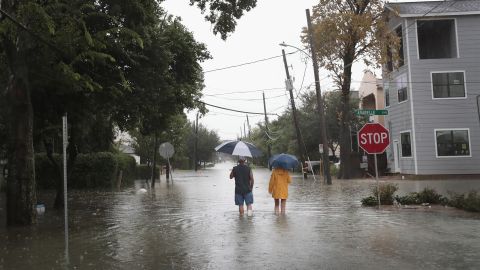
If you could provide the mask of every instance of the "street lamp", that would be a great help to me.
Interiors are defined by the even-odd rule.
[[[295,46],[287,44],[284,42],[278,44],[281,46],[284,47],[290,47],[302,52],[303,53],[308,57],[309,57],[311,60],[312,56],[304,50]]]
[[[319,69],[318,65],[317,60],[314,54],[315,51],[313,41],[313,33],[311,32],[309,11],[307,13],[307,17],[309,32],[309,36],[311,51],[312,55],[311,56],[306,52],[304,50],[292,45],[289,45],[284,42],[278,44],[283,47],[291,47],[296,49],[302,52],[306,55],[312,60],[314,72],[315,81],[315,85],[317,100],[317,109],[319,114],[321,131],[320,135],[323,146],[323,151],[322,155],[324,172],[324,182],[331,185],[331,179],[329,165],[329,151],[327,141],[327,136],[325,120],[325,116],[323,100],[321,94],[320,82],[318,70]]]

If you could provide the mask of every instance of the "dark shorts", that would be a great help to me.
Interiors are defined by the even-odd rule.
[[[235,194],[235,205],[243,205],[244,203],[248,205],[253,204],[253,193],[251,192],[248,193],[243,195],[241,194]]]

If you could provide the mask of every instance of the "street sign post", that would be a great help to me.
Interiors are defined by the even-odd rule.
[[[390,144],[389,131],[385,127],[378,123],[367,123],[359,130],[357,138],[358,138],[358,145],[369,154],[374,154],[375,168],[375,176],[377,184],[377,194],[378,206],[380,209],[380,193],[378,177],[377,154],[383,153]]]
[[[171,173],[171,168],[169,160],[173,155],[175,153],[174,148],[172,144],[168,142],[164,142],[166,143],[162,143],[159,148],[159,152],[162,157],[167,159],[167,164],[168,168],[166,172],[166,176],[167,182],[170,177],[170,175],[172,180],[173,180],[173,176]]]
[[[379,110],[361,109],[355,111],[355,115],[359,116],[364,115],[369,115],[367,116],[376,115],[388,115],[388,110],[384,109]]]

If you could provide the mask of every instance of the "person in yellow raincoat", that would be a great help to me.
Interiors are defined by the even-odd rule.
[[[291,178],[288,170],[279,167],[273,169],[270,180],[269,185],[269,192],[274,199],[275,205],[275,214],[279,214],[279,212],[285,214],[286,203],[288,196],[288,186],[291,182]],[[281,202],[281,211],[280,208],[280,200]]]

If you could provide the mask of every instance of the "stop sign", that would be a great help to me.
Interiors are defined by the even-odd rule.
[[[378,154],[383,153],[390,143],[389,138],[389,131],[385,127],[378,123],[367,123],[359,130],[358,135],[358,142],[359,146],[369,154]]]

